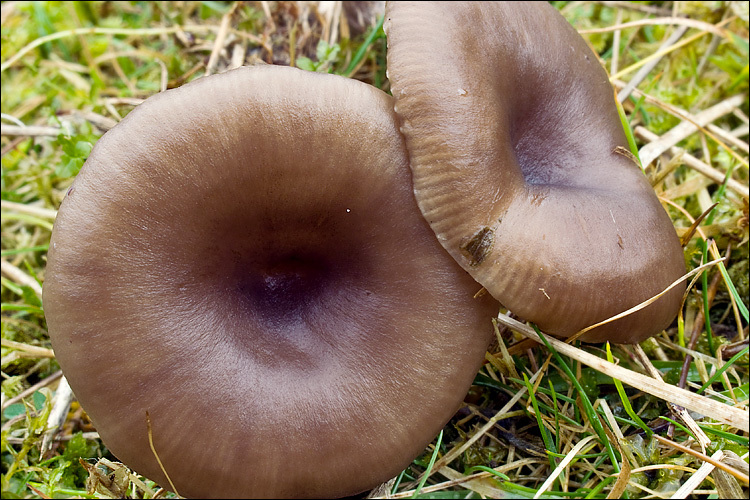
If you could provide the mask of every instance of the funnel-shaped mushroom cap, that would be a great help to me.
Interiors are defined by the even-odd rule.
[[[685,272],[683,254],[671,222],[638,166],[620,151],[629,151],[607,75],[583,40],[556,10],[545,2],[392,2],[387,5],[385,27],[388,38],[388,74],[409,153],[417,202],[441,243],[466,270],[508,309],[554,334],[568,335],[626,310],[659,293]],[[684,287],[677,287],[647,308],[616,322],[590,331],[583,339],[593,341],[637,342],[667,327],[676,314]]]
[[[179,494],[195,497],[327,497],[356,494],[398,474],[425,447],[457,409],[482,361],[497,303],[472,298],[478,286],[439,245],[415,204],[403,138],[398,132],[391,98],[373,87],[353,80],[277,67],[255,67],[208,77],[148,99],[99,141],[62,204],[53,233],[44,292],[45,309],[56,355],[75,393],[113,454],[137,471],[169,487],[149,446],[146,417],[149,412],[155,449]]]

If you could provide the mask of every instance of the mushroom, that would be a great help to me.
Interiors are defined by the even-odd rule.
[[[482,362],[492,332],[490,320],[499,305],[489,297],[473,299],[478,286],[440,246],[415,204],[405,148],[394,118],[392,98],[372,86],[335,76],[271,66],[239,69],[206,78],[149,98],[99,141],[62,202],[52,236],[44,293],[44,306],[55,353],[75,393],[113,454],[138,472],[184,495],[195,497],[327,497],[357,494],[395,476],[419,454],[456,411]]]
[[[444,247],[470,274],[507,308],[551,333],[565,337],[633,307],[663,291],[686,272],[683,253],[671,221],[630,153],[607,74],[582,38],[551,5],[544,2],[389,2],[386,7],[387,60],[388,74],[407,147],[418,205]],[[587,332],[582,340],[636,343],[666,328],[676,315],[685,287],[674,287],[645,309]]]

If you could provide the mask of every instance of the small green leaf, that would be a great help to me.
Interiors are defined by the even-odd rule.
[[[42,308],[42,303],[36,292],[32,288],[28,286],[22,286],[22,295],[26,304],[37,307]]]
[[[72,158],[64,154],[61,159],[61,163],[55,171],[56,175],[62,178],[68,178],[77,175],[85,161],[84,159],[80,158]]]
[[[88,157],[93,147],[91,143],[87,141],[78,141],[75,145],[74,151],[75,155],[73,156],[82,157]]]
[[[307,71],[316,71],[316,64],[310,59],[306,57],[300,57],[296,59],[296,66],[301,69]]]
[[[93,144],[90,135],[76,135],[69,137],[63,134],[59,134],[56,141],[64,153],[61,157],[60,162],[55,172],[58,177],[67,178],[77,175],[88,156],[93,148]]]
[[[17,403],[7,406],[3,412],[3,417],[7,419],[11,419],[25,413],[25,409],[24,405],[20,403]]]

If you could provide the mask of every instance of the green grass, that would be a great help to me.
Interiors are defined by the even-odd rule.
[[[50,348],[42,306],[35,288],[44,281],[46,256],[53,219],[48,212],[57,208],[95,141],[139,102],[160,90],[164,75],[168,87],[176,87],[203,75],[222,20],[234,4],[221,2],[147,3],[114,2],[7,2],[2,5],[2,123],[61,128],[59,136],[2,136],[2,201],[22,204],[27,210],[2,207],[2,260],[20,271],[22,278],[2,272],[2,384],[3,404],[38,383],[53,379],[60,366],[43,350]],[[578,443],[592,435],[595,446],[573,460],[542,497],[605,498],[614,487],[627,497],[670,496],[704,461],[643,433],[642,428],[702,452],[696,433],[708,436],[707,456],[720,449],[748,460],[748,433],[696,414],[697,428],[671,413],[668,403],[538,344],[523,344],[523,336],[503,328],[462,407],[435,442],[389,486],[395,495],[425,498],[533,497],[552,471]],[[694,115],[736,94],[745,94],[744,103],[713,123],[724,130],[740,130],[736,142],[712,132],[691,134],[677,145],[718,172],[724,182],[714,181],[670,155],[645,170],[681,236],[712,203],[717,205],[684,247],[689,271],[707,260],[728,256],[693,281],[677,324],[639,347],[668,384],[679,385],[681,376],[688,390],[721,404],[747,409],[750,380],[748,369],[748,202],[731,184],[748,189],[748,98],[748,20],[739,3],[686,2],[679,12],[694,20],[714,24],[724,21],[725,38],[707,34],[666,55],[638,86],[646,95],[636,92],[623,102],[623,123],[631,129],[634,153],[644,145],[639,126],[660,136],[685,119],[674,108]],[[2,498],[111,497],[119,488],[132,498],[174,495],[122,468],[97,437],[85,413],[75,401],[50,451],[39,450],[55,387],[55,381],[2,409]],[[324,39],[320,23],[301,23],[302,11],[286,3],[270,3],[270,20],[257,2],[246,2],[235,7],[227,44],[244,48],[247,63],[260,61],[349,76],[388,90],[382,24],[349,38]],[[609,71],[617,54],[619,72],[654,54],[675,27],[662,23],[621,30],[617,47],[613,30],[584,34]],[[634,3],[631,8],[589,3],[553,2],[578,30],[590,30],[642,19],[672,16],[672,3]],[[608,350],[586,345],[578,347],[643,373],[635,348],[615,345]],[[690,497],[724,497],[728,490],[710,475]],[[215,72],[226,70],[230,60],[220,57]],[[746,497],[749,485],[730,477]],[[682,40],[701,32],[691,27]]]

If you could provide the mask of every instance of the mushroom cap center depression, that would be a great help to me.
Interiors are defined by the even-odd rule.
[[[180,494],[197,497],[325,497],[353,495],[397,475],[427,445],[457,409],[483,359],[497,305],[490,297],[472,298],[479,287],[440,246],[415,204],[404,143],[397,129],[390,96],[360,82],[277,67],[255,67],[205,78],[147,100],[98,142],[61,207],[54,228],[44,289],[45,310],[55,353],[75,393],[110,450],[130,467],[165,486],[169,485],[149,446],[145,412],[150,414],[154,447]]]

